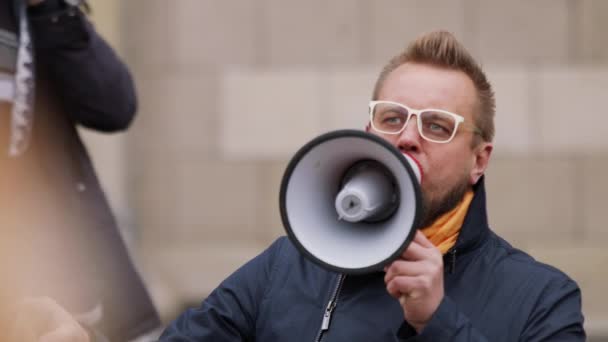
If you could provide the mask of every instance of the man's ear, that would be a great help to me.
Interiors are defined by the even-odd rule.
[[[476,184],[481,177],[484,173],[488,166],[492,151],[493,151],[493,144],[490,142],[482,142],[474,148],[473,160],[472,161],[473,164],[471,170],[470,177],[470,181],[472,185]]]
[[[365,127],[365,132],[368,132],[369,134],[370,130],[370,122],[368,122]]]

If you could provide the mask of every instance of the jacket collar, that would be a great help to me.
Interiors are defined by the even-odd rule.
[[[488,223],[486,205],[486,197],[484,180],[485,176],[482,176],[477,183],[473,186],[474,196],[470,205],[456,243],[453,249],[458,250],[458,253],[461,254],[467,251],[477,248],[487,237],[490,231]]]

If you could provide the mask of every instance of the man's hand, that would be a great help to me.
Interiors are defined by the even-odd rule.
[[[90,342],[87,332],[78,324],[75,319],[58,304],[50,298],[28,298],[20,303],[14,325],[12,327],[12,337],[11,341],[30,342]]]
[[[443,258],[441,253],[424,235],[421,231],[417,231],[414,239],[399,259],[393,262],[385,268],[385,281],[389,294],[398,299],[403,309],[405,320],[420,333],[433,315],[444,297],[443,264]]]

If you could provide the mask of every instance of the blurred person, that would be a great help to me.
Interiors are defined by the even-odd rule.
[[[413,241],[398,259],[386,266],[384,272],[346,276],[326,270],[304,257],[286,237],[280,238],[265,251],[243,266],[224,281],[198,307],[187,310],[168,327],[161,337],[162,341],[498,341],[585,341],[580,289],[577,284],[560,270],[538,262],[525,253],[513,247],[490,229],[487,218],[484,177],[493,149],[495,102],[493,90],[480,66],[452,34],[438,30],[419,37],[384,67],[377,80],[370,105],[370,120],[366,130],[383,138],[402,152],[418,161],[424,175],[421,187],[425,209],[421,225]]]
[[[0,230],[0,341],[4,342],[10,330],[16,337],[29,332],[15,331],[29,326],[34,333],[44,337],[45,331],[36,331],[34,314],[30,326],[27,321],[30,317],[22,314],[24,300],[27,308],[48,316],[50,329],[67,326],[71,329],[81,327],[99,341],[127,341],[160,326],[159,318],[141,279],[135,270],[85,148],[76,129],[77,125],[104,132],[115,132],[127,129],[133,119],[136,108],[136,94],[129,71],[111,48],[96,32],[80,8],[87,5],[75,0],[0,0]]]

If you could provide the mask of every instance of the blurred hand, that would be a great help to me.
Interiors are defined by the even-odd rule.
[[[390,295],[398,299],[403,309],[405,320],[420,333],[436,311],[444,296],[443,259],[441,252],[427,239],[421,231],[417,231],[414,239],[398,260],[393,261],[386,269],[385,282]]]
[[[12,341],[29,342],[90,342],[87,332],[78,323],[75,319],[58,304],[50,298],[42,297],[28,298],[20,303],[14,324],[11,331]]]

